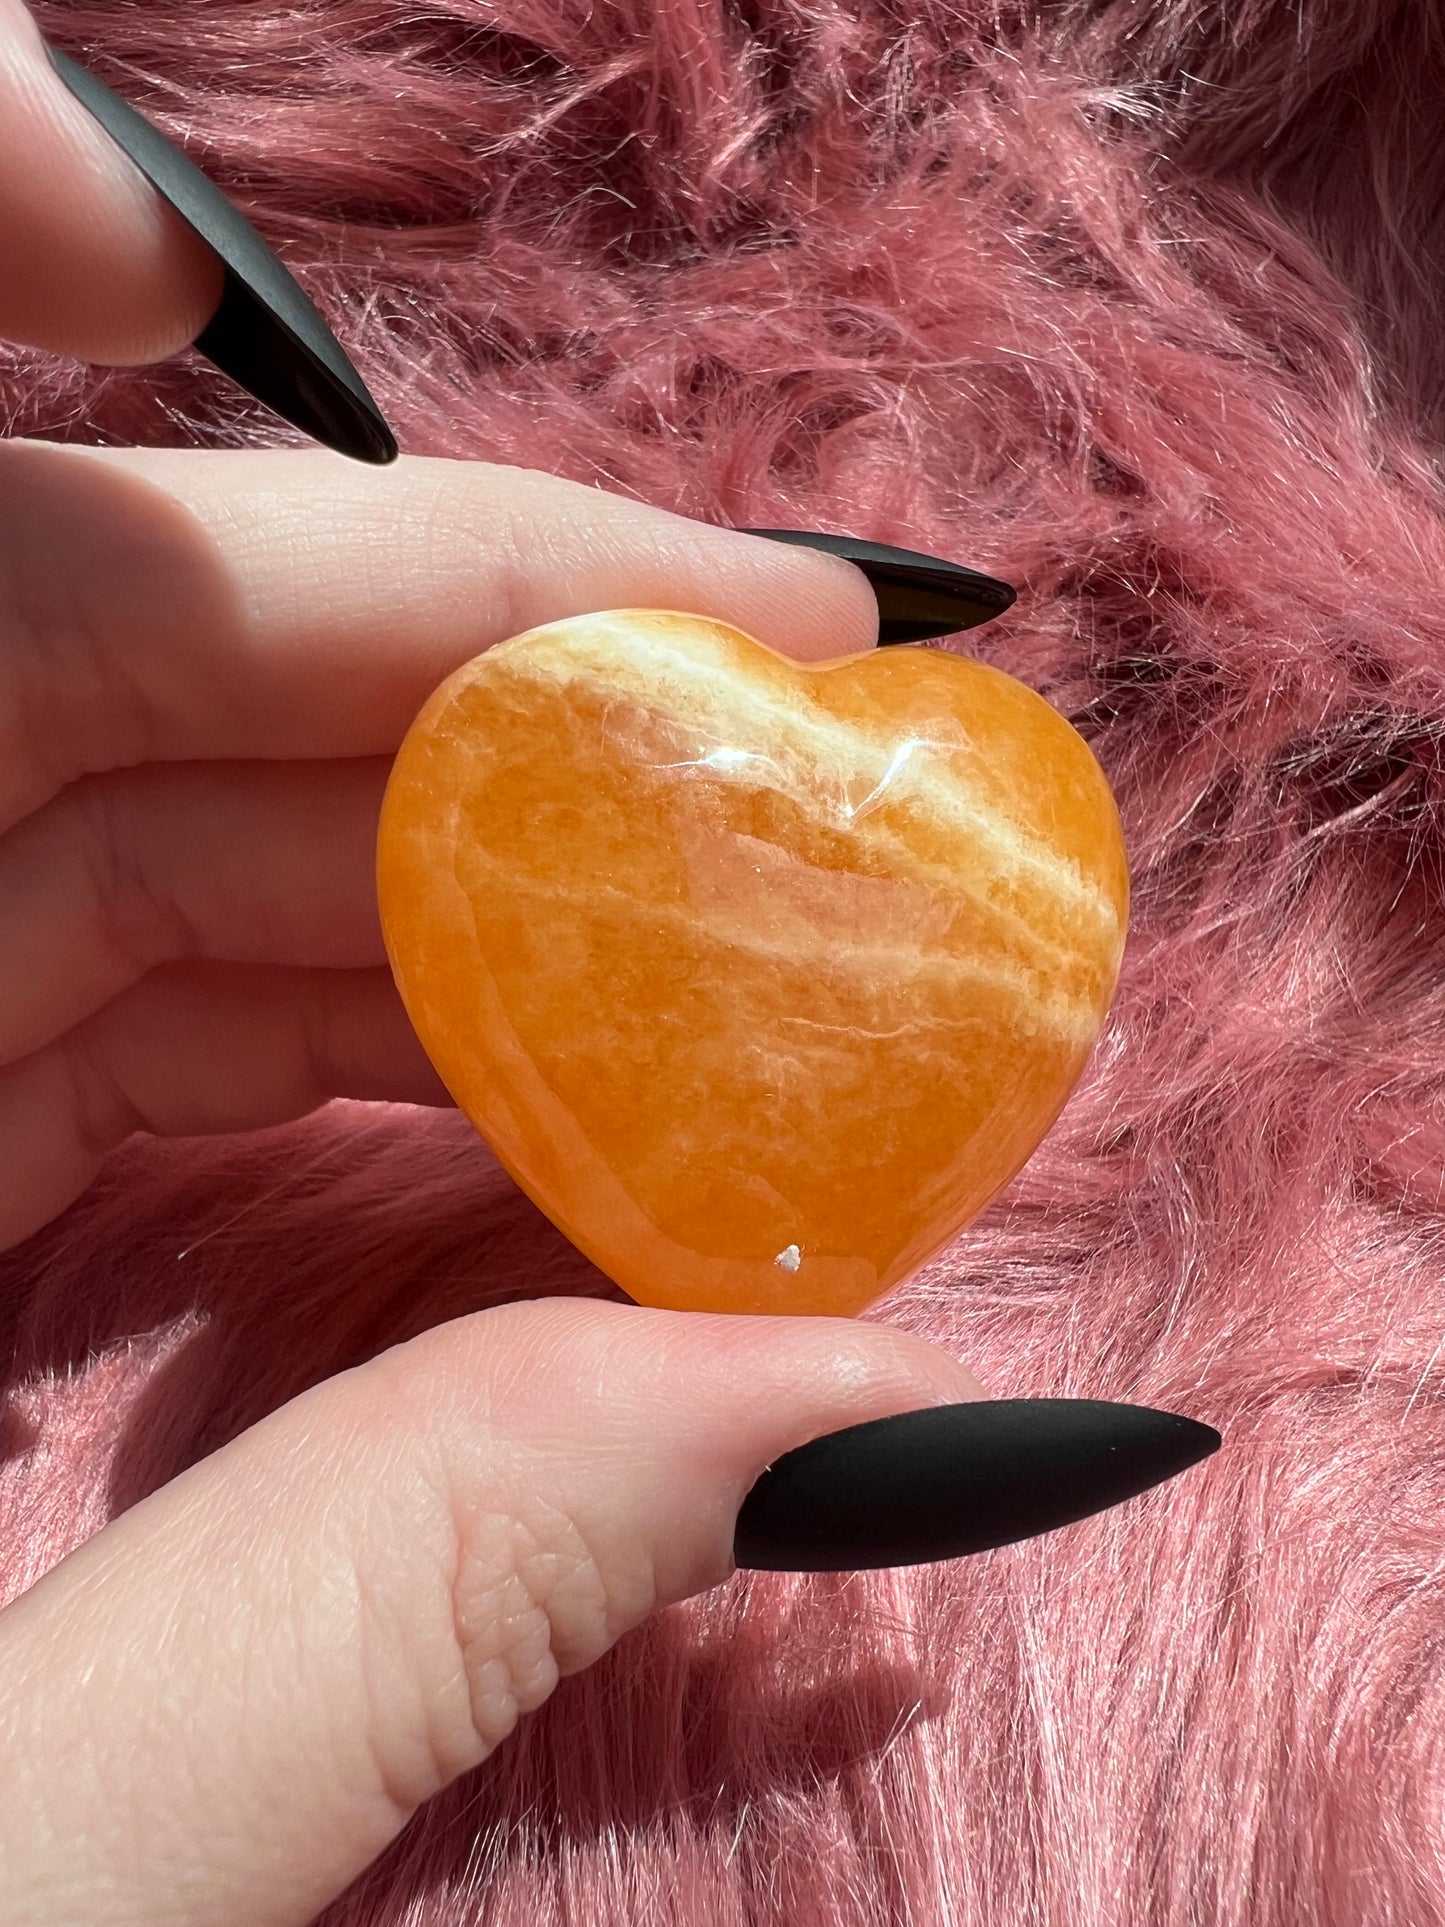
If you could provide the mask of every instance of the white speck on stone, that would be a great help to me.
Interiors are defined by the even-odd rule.
[[[790,1273],[796,1272],[800,1268],[801,1256],[799,1246],[795,1243],[788,1246],[776,1256],[774,1262],[776,1266]]]

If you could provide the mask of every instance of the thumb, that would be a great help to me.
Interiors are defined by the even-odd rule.
[[[0,0],[0,336],[101,363],[128,364],[162,359],[195,339],[215,311],[223,289],[218,257],[165,202],[61,82],[50,65],[39,31],[20,0]]]
[[[421,1802],[487,1755],[564,1674],[586,1666],[648,1613],[727,1577],[739,1504],[766,1465],[807,1439],[875,1417],[977,1397],[970,1374],[934,1346],[885,1327],[844,1321],[683,1315],[568,1299],[504,1307],[442,1327],[306,1394],[112,1523],[0,1616],[0,1723],[7,1765],[0,1794],[0,1889],[28,1926],[249,1922],[254,1927],[306,1922],[376,1856]]]

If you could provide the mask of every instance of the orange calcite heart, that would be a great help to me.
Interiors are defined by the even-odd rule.
[[[1125,934],[1128,886],[1121,827],[1108,785],[1084,741],[1043,699],[1010,677],[959,655],[905,647],[803,667],[716,621],[658,611],[621,611],[550,624],[495,648],[454,675],[431,699],[401,747],[386,796],[379,840],[379,897],[393,969],[417,1033],[455,1099],[531,1199],[628,1294],[650,1305],[739,1312],[856,1313],[936,1252],[1020,1168],[1062,1107],[1089,1056],[1114,988]]]

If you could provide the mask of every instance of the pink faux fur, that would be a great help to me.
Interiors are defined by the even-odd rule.
[[[563,1691],[488,1767],[420,1817],[388,1859],[326,1918],[342,1927],[1426,1927],[1445,1922],[1445,920],[1445,526],[1437,464],[1445,404],[1442,16],[1416,0],[1022,0],[143,0],[49,0],[43,25],[170,124],[248,205],[333,311],[410,449],[544,465],[713,519],[842,527],[959,557],[1022,584],[1019,608],[976,646],[1042,689],[1086,730],[1118,788],[1134,855],[1136,920],[1114,1023],[1066,1117],[998,1207],[883,1313],[950,1343],[997,1393],[1081,1393],[1171,1404],[1222,1425],[1225,1451],[1167,1493],[1031,1545],[916,1574],[802,1582],[756,1578],[665,1619]],[[9,1389],[0,1436],[0,1544],[9,1595],[119,1509],[307,1383],[431,1322],[512,1293],[599,1286],[451,1117],[346,1108],[253,1141],[131,1146],[82,1206],[2,1266]],[[270,438],[274,428],[195,365],[106,375],[11,354],[0,366],[0,417],[17,433],[150,440]]]

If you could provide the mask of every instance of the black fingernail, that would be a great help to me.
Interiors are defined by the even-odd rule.
[[[61,81],[106,130],[162,196],[221,258],[225,271],[221,305],[194,345],[216,366],[287,421],[338,452],[369,463],[389,463],[398,453],[395,437],[350,360],[306,294],[241,213],[174,144],[136,110],[73,60],[49,47],[49,57]]]
[[[880,643],[889,644],[920,642],[979,626],[1009,609],[1016,600],[1016,593],[1008,584],[950,562],[900,548],[812,531],[752,529],[743,532],[840,556],[859,567],[873,588],[880,612]]]
[[[805,1571],[851,1570],[915,1564],[972,1554],[1050,1531],[1127,1500],[1215,1452],[1221,1441],[1216,1430],[1187,1418],[1142,1407],[1093,1401],[1047,1399],[984,1401],[914,1411],[829,1434],[784,1456],[765,1472],[747,1495],[736,1523],[734,1560],[742,1568]]]

